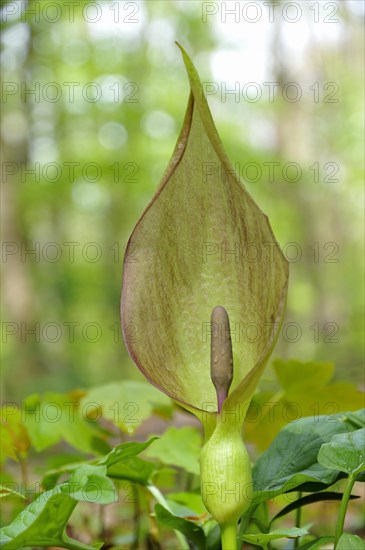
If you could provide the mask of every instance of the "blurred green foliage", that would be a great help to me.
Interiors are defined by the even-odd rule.
[[[73,550],[91,550],[106,544],[106,548],[148,548],[147,536],[158,536],[156,522],[173,530],[182,533],[200,549],[218,550],[220,546],[214,534],[218,525],[205,511],[197,486],[200,471],[197,467],[201,445],[200,433],[196,427],[168,428],[162,436],[143,442],[123,442],[111,448],[108,444],[114,432],[103,429],[101,418],[90,420],[85,409],[86,402],[76,395],[49,394],[38,399],[39,421],[35,422],[38,407],[33,407],[33,415],[20,416],[10,409],[3,411],[5,433],[9,434],[10,454],[6,447],[2,450],[21,465],[21,484],[9,474],[4,476],[0,488],[0,497],[7,504],[8,512],[2,519],[0,538],[4,548],[14,549],[26,547],[64,547]],[[336,484],[348,474],[351,485],[364,480],[365,458],[364,453],[365,409],[354,412],[346,412],[332,416],[304,417],[284,427],[253,467],[253,501],[240,522],[240,536],[250,542],[251,537],[276,538],[309,535],[308,531],[287,531],[284,524],[280,531],[270,529],[273,522],[302,506],[343,500],[342,492],[322,490],[330,488],[337,489]],[[61,436],[69,443],[69,454],[53,456],[53,465],[43,461],[28,478],[28,452],[39,451],[51,447],[56,453]],[[109,505],[105,516],[101,514],[89,530],[86,518],[92,513],[95,521],[95,505]],[[74,415],[73,434],[80,438],[70,437],[64,419],[68,417],[71,409]],[[55,428],[54,433],[50,430],[50,405],[61,413],[59,420],[51,423]],[[89,434],[85,426],[88,421],[94,423],[94,445],[85,442]],[[269,520],[267,502],[274,500],[275,515]],[[161,537],[163,548],[176,548],[176,542],[170,546],[170,538]],[[145,514],[150,518],[149,531],[145,530],[142,519]],[[261,534],[247,534],[255,523],[260,528]],[[85,529],[90,546],[78,541]],[[78,515],[71,515],[80,501],[88,505],[78,509]],[[303,497],[300,492],[293,500],[293,490],[311,493]],[[76,405],[66,412],[60,403]],[[36,402],[36,396],[27,399],[27,407]],[[64,528],[69,522],[73,529],[67,533]],[[105,444],[104,449],[95,443],[103,439]],[[159,490],[161,484],[168,493],[164,496]],[[126,513],[127,521],[120,521],[119,516]],[[318,535],[314,527],[310,540]],[[77,534],[74,540],[68,537],[71,533]],[[138,544],[142,537],[147,545]],[[120,536],[126,536],[121,547],[121,541]],[[35,481],[35,473],[42,476]],[[325,525],[318,524],[322,532]]]
[[[119,311],[123,250],[134,224],[154,193],[174,148],[190,90],[175,39],[191,54],[204,82],[216,83],[208,99],[226,151],[259,206],[268,214],[276,236],[291,260],[291,278],[286,319],[276,352],[280,357],[335,362],[337,376],[358,382],[362,357],[362,285],[363,277],[361,211],[362,152],[361,143],[363,96],[361,40],[363,13],[352,3],[341,3],[334,23],[323,24],[323,6],[315,24],[314,15],[303,2],[301,21],[291,24],[284,20],[278,7],[272,24],[265,9],[258,24],[227,16],[225,23],[220,12],[203,20],[203,3],[183,1],[99,3],[103,15],[97,22],[94,8],[84,11],[90,2],[75,3],[73,21],[62,1],[59,11],[43,11],[48,2],[3,3],[2,43],[4,95],[3,99],[2,146],[5,163],[3,174],[3,231],[4,251],[3,336],[4,394],[7,400],[20,399],[33,392],[54,391],[61,392],[127,378],[141,377],[124,350],[119,327]],[[282,97],[287,82],[298,82],[302,91],[301,101],[291,102]],[[263,97],[255,102],[243,98],[242,90],[247,82],[257,82]],[[275,98],[271,102],[265,82],[275,82]],[[273,373],[268,369],[263,388],[272,388]],[[234,87],[239,82],[240,97],[221,92]],[[298,163],[303,174],[296,182],[296,169],[286,163]],[[272,178],[267,163],[279,163]],[[16,3],[22,8],[10,16],[10,7]],[[255,182],[257,165],[263,174]],[[27,334],[27,329],[36,329],[36,334]],[[336,103],[323,101],[330,96]],[[23,92],[35,88],[35,94]]]

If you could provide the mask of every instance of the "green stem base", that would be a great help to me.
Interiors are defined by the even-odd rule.
[[[224,524],[220,526],[221,534],[222,550],[237,550],[237,525],[235,521],[234,523]]]

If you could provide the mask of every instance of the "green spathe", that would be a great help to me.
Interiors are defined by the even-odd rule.
[[[224,151],[207,104],[197,72],[187,54],[182,50],[191,89],[185,120],[174,152],[156,194],[136,225],[127,246],[124,267],[121,312],[122,327],[127,348],[133,360],[151,383],[199,416],[208,407],[212,414],[218,410],[215,389],[210,378],[210,314],[217,305],[223,306],[229,314],[230,323],[239,331],[249,324],[256,327],[258,338],[252,343],[236,338],[232,342],[234,366],[234,374],[227,402],[233,406],[241,402],[243,416],[274,343],[283,314],[287,290],[288,265],[277,244],[266,215],[260,210],[237,177]],[[127,328],[133,325],[136,329],[136,339],[128,339]],[[131,247],[136,251],[135,262],[128,261]]]

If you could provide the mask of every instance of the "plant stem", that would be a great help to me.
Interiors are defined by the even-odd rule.
[[[237,550],[237,526],[235,521],[234,523],[224,524],[220,525],[221,533],[222,550]]]
[[[255,512],[258,506],[257,504],[255,505],[251,505],[251,506],[247,512],[242,516],[241,515],[241,520],[239,526],[238,532],[238,536],[239,536],[243,535],[248,527],[251,518]]]
[[[24,493],[25,500],[28,504],[32,501],[27,493],[27,489],[29,484],[28,475],[28,470],[26,457],[24,456],[20,453],[18,453],[18,457],[20,465],[21,471],[21,476]]]
[[[295,518],[295,527],[300,528],[301,526],[301,507],[299,507],[298,509],[297,507]],[[296,537],[294,541],[294,548],[298,548],[300,543],[300,537]],[[302,496],[302,492],[298,490],[297,495],[297,499],[299,500]]]
[[[140,517],[141,515],[140,502],[138,486],[135,486],[136,490],[136,498],[134,502],[133,524],[134,526],[134,538],[133,542],[131,546],[132,549],[138,549],[139,547],[140,529]]]
[[[347,509],[348,504],[352,489],[356,479],[356,475],[351,474],[348,479],[346,488],[343,494],[341,502],[338,516],[337,521],[335,535],[335,543],[334,548],[336,548],[339,540],[343,532],[343,531]]]
[[[148,510],[147,517],[148,522],[149,526],[148,537],[148,541],[145,541],[153,548],[153,543],[157,543],[155,548],[159,548],[159,536],[157,524],[157,518],[151,514],[150,502],[151,498],[151,494],[147,491],[146,487],[143,487],[146,500],[147,510]]]
[[[149,483],[146,487],[159,504],[160,504],[165,508],[171,513],[173,513],[170,507],[165,498],[158,488],[153,484]],[[179,549],[184,550],[189,550],[189,545],[186,539],[179,531],[175,530],[176,536],[179,542]],[[236,550],[236,548],[233,549]]]
[[[105,527],[105,506],[103,505],[98,505],[99,507],[99,539],[104,541],[105,544],[106,543],[106,539],[105,541],[107,535]]]

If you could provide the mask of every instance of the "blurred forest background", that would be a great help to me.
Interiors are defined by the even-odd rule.
[[[3,387],[5,400],[19,400],[33,391],[62,391],[141,376],[124,349],[119,326],[119,305],[124,247],[136,221],[154,193],[173,150],[183,119],[189,92],[187,76],[175,40],[180,41],[192,58],[204,83],[210,83],[208,101],[227,154],[242,175],[251,194],[269,218],[276,236],[291,262],[291,277],[285,329],[273,356],[306,360],[329,360],[336,364],[336,377],[360,383],[362,369],[363,273],[363,42],[364,5],[362,1],[324,2],[297,2],[298,8],[286,6],[287,2],[262,3],[232,2],[166,1],[104,2],[2,2],[2,74],[3,84],[1,138],[3,158],[3,252],[2,345]],[[270,384],[270,368],[262,384]],[[224,13],[224,8],[237,10],[235,14]],[[224,93],[235,88],[238,94]]]

